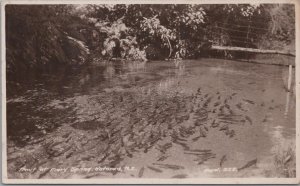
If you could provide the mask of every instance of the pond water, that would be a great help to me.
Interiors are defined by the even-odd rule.
[[[54,75],[42,74],[35,80],[28,81],[23,91],[13,95],[8,95],[7,103],[8,165],[8,177],[13,178],[100,178],[115,177],[172,178],[223,177],[269,177],[276,176],[271,172],[274,167],[274,156],[284,147],[293,146],[295,141],[295,94],[286,92],[288,67],[257,64],[217,59],[201,59],[199,60],[169,61],[160,61],[140,63],[117,61],[91,65],[81,68],[62,69]]]

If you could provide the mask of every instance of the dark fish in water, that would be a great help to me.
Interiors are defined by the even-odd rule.
[[[163,172],[163,171],[157,168],[150,166],[146,166],[151,170],[157,172]]]
[[[100,163],[104,161],[109,155],[109,153],[107,153],[103,156],[104,157],[97,162]]]
[[[204,126],[204,128],[207,132],[208,131],[208,127]]]
[[[184,150],[189,150],[189,148],[187,144],[185,143],[177,142],[176,140],[172,142],[174,143],[182,146]]]
[[[201,88],[198,88],[197,92],[200,93],[201,92]]]
[[[220,102],[216,102],[214,105],[214,107],[216,107],[220,105],[222,103]]]
[[[184,142],[188,140],[181,138],[177,136],[171,136],[173,141],[179,141]]]
[[[239,104],[236,104],[236,106],[239,110],[243,111],[247,111],[246,110],[242,108],[242,104],[241,103],[237,103]]]
[[[157,165],[163,168],[166,168],[175,170],[184,169],[184,167],[182,166],[177,165],[165,164],[158,163],[154,163],[152,164]]]
[[[241,103],[236,104],[236,107],[240,109],[241,109]]]
[[[233,115],[229,114],[218,114],[218,116],[222,119],[229,119],[236,118],[240,118],[244,115],[231,114]]]
[[[249,162],[240,168],[238,168],[238,171],[240,171],[247,168],[253,166],[251,165],[256,165],[257,161],[257,159],[256,159],[249,161]]]
[[[241,121],[239,119],[231,118],[219,118],[219,120],[221,120],[223,122],[229,122],[230,123],[237,122]]]
[[[284,161],[284,165],[286,165],[292,158],[292,156],[290,155],[286,157]]]
[[[166,160],[169,156],[162,156],[158,158],[157,161],[162,161]]]
[[[203,122],[207,121],[205,119],[203,120],[199,120],[197,119],[194,123],[195,126],[200,126],[204,123]]]
[[[219,126],[219,123],[218,122],[214,122],[216,121],[214,120],[211,125],[211,127],[213,127],[214,128]]]
[[[232,94],[230,95],[233,96],[234,96],[238,93],[234,93]]]
[[[139,172],[138,175],[138,177],[142,177],[144,173],[145,168],[143,167],[142,167]]]
[[[202,137],[200,136],[198,136],[192,139],[193,142],[194,140],[194,142],[198,140],[198,139]]]
[[[166,153],[167,150],[172,147],[172,143],[167,143],[163,145],[158,145],[158,149],[157,147],[156,149],[163,153]]]
[[[108,164],[112,167],[118,166],[117,165],[125,158],[121,158],[120,155],[117,155],[117,157],[115,157],[113,161]]]
[[[223,155],[220,161],[220,167],[222,167],[224,162],[228,159],[227,158],[226,155]]]
[[[254,104],[254,101],[249,100],[245,99],[243,99],[244,101],[250,104]]]
[[[224,133],[227,135],[229,135],[230,138],[234,136],[235,135],[235,131],[233,130],[228,130]]]
[[[228,125],[226,125],[222,126],[219,130],[221,131],[224,130],[228,131],[226,130],[230,130],[229,129]]]
[[[199,159],[193,161],[197,161],[197,164],[200,165],[209,160],[210,159],[211,159],[215,158],[215,154],[211,154],[211,155],[204,157],[202,157]]]
[[[66,155],[66,159],[70,158],[73,154],[73,152],[70,153]]]
[[[186,174],[179,174],[172,177],[173,178],[177,178],[182,179],[183,178],[187,178],[188,175]]]
[[[241,120],[240,121],[240,122],[245,123],[247,121],[243,119]]]
[[[210,152],[212,150],[204,149],[191,149],[188,151],[193,152]]]
[[[209,97],[205,102],[203,105],[205,107],[207,107],[210,102],[211,102],[212,98],[213,97]]]
[[[201,128],[199,130],[200,133],[200,137],[206,137],[207,135],[205,131],[205,129]]]
[[[51,169],[49,168],[47,169],[39,175],[38,179],[39,179],[45,176]]]
[[[225,108],[230,109],[230,106],[227,104],[225,104]]]
[[[132,153],[130,153],[126,148],[125,151],[128,157],[131,158],[133,157]]]
[[[201,156],[206,155],[211,153],[209,152],[184,152],[184,154],[192,155]]]
[[[248,122],[249,121],[250,124],[252,125],[253,124],[251,118],[249,116],[245,116],[245,118]]]
[[[69,137],[71,133],[67,133],[61,136],[64,137],[62,138],[66,138]]]
[[[220,123],[225,124],[236,124],[236,123],[232,121],[222,120],[221,119]]]

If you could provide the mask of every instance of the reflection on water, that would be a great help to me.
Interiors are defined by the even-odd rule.
[[[290,92],[287,92],[286,97],[286,101],[285,110],[284,114],[287,119],[288,115],[290,104],[290,95],[291,97]]]
[[[272,133],[274,138],[274,142],[277,143],[279,143],[283,141],[282,139],[284,139],[283,132],[283,126],[275,126],[274,128],[273,126],[273,131]]]
[[[107,64],[105,71],[104,69],[104,75],[106,79],[111,79],[115,76],[116,72],[116,71],[113,65],[112,64],[111,62],[108,66]]]
[[[176,69],[175,72],[177,76],[181,76],[184,75],[185,71],[185,61],[181,60],[174,60],[174,64]]]
[[[46,74],[35,82],[29,82],[30,86],[25,92],[14,96],[8,95],[7,108],[8,133],[9,141],[24,147],[44,135],[59,135],[64,132],[58,139],[69,139],[72,135],[72,140],[80,144],[81,148],[93,149],[78,153],[80,158],[85,158],[84,162],[92,164],[106,162],[105,149],[116,148],[107,154],[117,156],[107,158],[121,164],[132,165],[139,163],[139,169],[145,171],[144,176],[149,177],[155,177],[158,173],[164,177],[187,177],[203,175],[203,168],[219,168],[221,163],[223,167],[242,168],[246,163],[256,159],[261,160],[268,156],[275,145],[286,140],[295,138],[295,98],[293,94],[285,91],[284,85],[283,67],[277,66],[243,63],[226,60],[205,59],[201,60],[179,60],[171,62],[161,61],[144,63],[136,62],[115,61],[78,68],[62,70],[60,74],[53,76]],[[215,173],[211,177],[227,176]],[[87,153],[87,157],[80,157],[80,153]],[[75,151],[70,156],[78,159]],[[72,161],[64,158],[63,163]],[[101,140],[93,144],[93,140]],[[124,177],[132,176],[125,173]],[[59,131],[53,132],[59,126]],[[175,169],[178,175],[173,175]],[[102,142],[109,143],[101,146]],[[227,175],[237,174],[232,172]],[[115,140],[116,136],[121,139]]]
[[[164,93],[170,91],[180,91],[178,90],[172,90],[175,88],[179,89],[180,84],[179,84],[181,80],[186,73],[185,66],[185,61],[181,60],[174,60],[174,67],[176,68],[172,69],[175,72],[171,74],[169,70],[168,74],[169,74],[167,78],[160,81],[159,82],[156,89],[157,89],[158,93]]]

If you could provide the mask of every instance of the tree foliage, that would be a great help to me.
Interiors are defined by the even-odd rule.
[[[219,45],[225,45],[256,48],[262,47],[269,49],[283,47],[292,43],[295,37],[295,10],[293,5],[283,4],[211,4],[207,5],[199,4],[106,4],[99,5],[6,5],[6,15],[7,67],[9,72],[18,72],[33,67],[54,64],[75,64],[85,62],[88,57],[103,59],[110,59],[116,57],[125,59],[136,60],[176,58],[194,58],[202,56],[206,51],[207,43],[213,43]],[[89,49],[90,53],[85,52],[85,47]]]
[[[293,35],[294,31],[294,6],[290,5],[280,5],[274,4],[270,5],[252,4],[228,4],[202,5],[182,4],[178,5],[174,4],[160,5],[135,5],[90,5],[87,9],[88,15],[96,19],[101,22],[102,21],[109,23],[117,21],[122,22],[128,30],[126,34],[134,37],[140,50],[145,50],[148,58],[153,59],[162,58],[194,58],[203,55],[203,46],[209,41],[219,45],[226,45],[255,48],[263,47],[266,45],[261,42],[263,40],[268,43],[269,50],[274,47],[269,44],[279,40],[287,43],[294,39]],[[264,38],[272,38],[267,40]]]
[[[5,10],[6,12],[6,55],[8,76],[12,73],[21,73],[33,68],[51,69],[46,67],[62,64],[73,64],[83,60],[85,56],[78,43],[75,43],[76,39],[71,40],[67,37],[74,37],[80,40],[84,37],[78,37],[69,30],[75,31],[79,34],[78,27],[73,23],[75,22],[81,26],[86,25],[83,21],[72,13],[74,10],[74,6],[64,5],[36,5],[32,6],[16,5],[7,5]]]

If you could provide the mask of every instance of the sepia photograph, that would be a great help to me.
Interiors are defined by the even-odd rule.
[[[1,6],[2,52],[2,145],[2,178],[5,183],[191,183],[299,183],[299,174],[296,144],[299,133],[296,116],[296,79],[296,45],[297,2],[288,0],[281,3],[248,2],[222,3],[205,3],[194,1],[187,4],[177,1],[172,4],[131,2],[113,3],[108,1],[89,3],[75,1],[62,4],[43,1],[32,2],[8,1]]]

